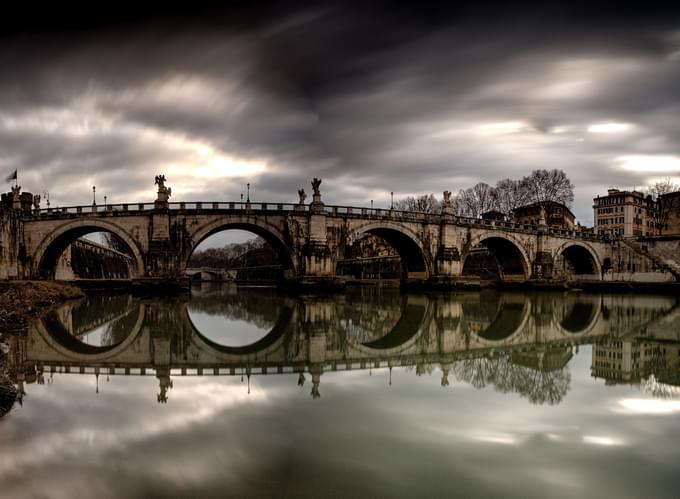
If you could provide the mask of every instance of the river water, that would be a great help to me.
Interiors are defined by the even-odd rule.
[[[95,295],[63,306],[33,322],[25,333],[4,338],[10,352],[2,356],[3,386],[18,399],[0,419],[0,498],[63,498],[382,497],[653,498],[679,497],[680,467],[680,297],[624,294],[484,292],[404,294],[395,289],[359,288],[334,296],[282,296],[273,289],[202,285],[183,298],[141,298],[123,294]]]

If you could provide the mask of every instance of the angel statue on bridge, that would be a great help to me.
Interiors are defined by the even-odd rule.
[[[163,194],[165,198],[164,201],[171,196],[171,188],[165,186],[166,176],[162,174],[155,176],[155,185],[158,185],[158,192],[159,196]]]
[[[304,204],[304,202],[307,196],[303,188],[298,190],[299,202],[300,205]]]
[[[445,190],[443,193],[443,204],[448,206],[450,203],[451,193],[452,195],[451,191]]]
[[[319,188],[322,181],[320,180],[322,179],[314,178],[311,183],[312,187],[313,187],[314,195],[318,195],[321,193],[320,192]]]

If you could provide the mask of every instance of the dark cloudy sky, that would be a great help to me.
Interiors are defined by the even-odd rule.
[[[623,5],[552,7],[352,7],[326,2],[296,7],[284,4],[193,12],[105,12],[84,20],[67,11],[25,12],[0,23],[0,173],[18,169],[22,186],[34,192],[49,190],[53,205],[91,203],[92,185],[111,202],[151,201],[154,197],[153,175],[165,172],[175,201],[237,199],[250,181],[253,201],[295,201],[298,187],[310,190],[309,179],[320,176],[326,204],[388,205],[390,190],[400,196],[466,188],[477,182],[520,177],[537,168],[564,168],[576,186],[574,211],[581,222],[592,223],[591,198],[609,186],[638,187],[660,178],[680,178],[680,14],[645,4],[645,10]]]

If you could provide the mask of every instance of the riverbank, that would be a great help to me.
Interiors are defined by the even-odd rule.
[[[85,296],[80,288],[64,283],[52,281],[1,281],[0,286],[0,331],[16,329],[20,329],[26,326],[28,318],[38,314],[50,307],[70,299],[80,298]]]

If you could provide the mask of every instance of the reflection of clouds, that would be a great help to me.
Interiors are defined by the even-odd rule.
[[[594,380],[578,385],[578,394],[558,408],[530,406],[518,396],[471,389],[466,383],[441,389],[438,375],[418,377],[402,368],[393,368],[394,385],[387,387],[388,369],[327,373],[322,376],[322,401],[312,401],[307,384],[301,391],[296,385],[296,376],[252,376],[250,400],[238,378],[176,378],[168,405],[160,406],[153,401],[157,380],[153,378],[119,378],[94,397],[92,377],[74,375],[58,376],[57,384],[46,387],[29,386],[28,403],[17,413],[32,438],[9,438],[0,426],[1,463],[19,462],[12,469],[0,468],[0,476],[10,497],[30,497],[31,492],[55,498],[80,497],[102,498],[264,496],[316,497],[331,489],[340,497],[447,496],[454,490],[463,497],[576,497],[578,486],[603,487],[613,479],[623,489],[618,498],[637,497],[641,489],[620,473],[632,455],[592,452],[592,445],[603,445],[601,438],[620,439],[637,431],[633,419],[611,412],[611,399],[602,397],[602,388]],[[678,434],[677,423],[670,418],[653,427],[635,447],[636,458],[648,463],[662,448],[670,462],[679,455],[671,443]],[[669,483],[670,471],[657,467],[646,473],[660,484]],[[588,362],[578,363],[578,379],[588,379]],[[628,387],[612,387],[613,392],[624,395]]]
[[[144,407],[133,402],[127,405],[129,414],[127,419],[112,418],[105,426],[96,416],[92,418],[74,418],[74,427],[67,429],[59,427],[41,436],[27,452],[16,455],[3,455],[0,461],[0,475],[20,471],[22,466],[46,465],[66,456],[76,457],[86,453],[95,447],[98,453],[107,453],[115,450],[121,451],[141,442],[158,438],[208,422],[222,412],[240,405],[265,402],[268,398],[265,388],[251,383],[250,393],[234,378],[194,379],[182,378],[175,384],[170,396],[171,410],[155,410],[152,418],[143,418]],[[50,389],[36,396],[47,395],[47,402],[60,403],[59,397],[49,395]],[[84,388],[90,389],[89,382],[81,385],[79,392]],[[129,378],[125,381],[136,382],[136,378]],[[127,390],[118,390],[119,395]],[[61,378],[68,383],[71,379]]]
[[[624,441],[621,439],[607,436],[595,435],[584,435],[582,439],[584,443],[593,445],[604,446],[619,446],[624,445]]]
[[[680,413],[680,400],[645,399],[639,399],[627,398],[618,401],[619,407],[615,408],[613,412],[621,412],[635,414],[660,415],[670,415]]]
[[[486,443],[502,444],[507,445],[518,445],[521,441],[517,435],[509,433],[474,433],[469,436],[473,440]]]

